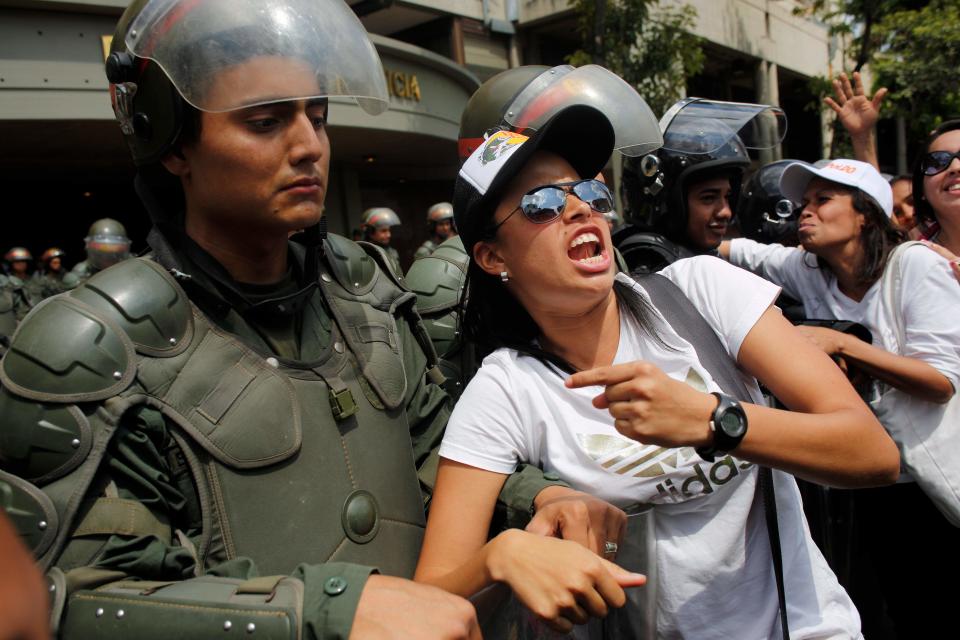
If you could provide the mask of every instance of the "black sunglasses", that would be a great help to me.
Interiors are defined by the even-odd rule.
[[[491,228],[490,233],[494,233],[511,217],[519,210],[528,220],[536,224],[546,224],[560,217],[565,209],[567,194],[572,192],[575,196],[599,213],[608,213],[614,210],[614,199],[608,187],[597,179],[588,179],[578,181],[539,186],[526,193],[521,199],[520,205],[513,210],[502,221]]]
[[[925,176],[932,176],[940,173],[947,169],[952,162],[954,158],[960,158],[960,150],[955,152],[943,151],[936,151],[928,153],[923,159],[921,163],[921,170]]]

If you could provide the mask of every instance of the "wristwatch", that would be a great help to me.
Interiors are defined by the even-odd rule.
[[[696,448],[697,454],[706,461],[713,462],[717,454],[723,455],[737,447],[747,432],[747,417],[739,402],[735,399],[725,394],[717,392],[711,392],[718,400],[718,404],[711,417],[709,425],[713,434],[713,441],[710,445]]]

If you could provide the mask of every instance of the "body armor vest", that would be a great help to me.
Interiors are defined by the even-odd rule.
[[[0,412],[15,419],[16,439],[0,439],[0,488],[9,487],[21,531],[34,531],[33,549],[45,568],[54,562],[71,531],[87,521],[79,508],[114,430],[129,407],[145,404],[164,413],[189,465],[202,509],[204,538],[198,549],[198,565],[245,555],[255,559],[261,572],[288,574],[301,562],[346,561],[377,566],[385,573],[411,577],[422,540],[424,514],[405,411],[407,392],[403,347],[395,318],[415,297],[390,280],[356,244],[331,239],[332,261],[321,269],[321,282],[304,313],[318,313],[325,299],[334,323],[330,342],[318,362],[291,362],[256,353],[234,336],[211,324],[190,302],[173,277],[155,262],[134,258],[95,275],[78,289],[43,302],[21,328],[0,368]],[[337,251],[352,253],[350,264],[338,259]]]

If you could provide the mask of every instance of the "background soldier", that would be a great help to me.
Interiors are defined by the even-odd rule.
[[[46,250],[41,257],[40,268],[34,275],[32,279],[41,299],[49,297],[61,292],[74,288],[79,282],[76,276],[66,270],[63,265],[63,260],[67,254],[56,246]]]
[[[392,237],[392,228],[402,224],[398,216],[392,209],[385,207],[376,207],[366,210],[363,214],[362,219],[363,239],[376,245],[384,251],[390,260],[396,273],[401,273],[399,254],[390,244]]]
[[[96,273],[130,257],[130,242],[125,227],[118,221],[108,218],[104,218],[94,222],[91,226],[85,239],[86,259],[75,265],[72,271],[73,276],[81,283]]]
[[[439,244],[456,235],[456,231],[452,205],[447,202],[442,202],[432,205],[427,211],[427,224],[431,235],[416,251],[414,257],[416,259],[427,256],[434,252]]]
[[[0,413],[15,439],[0,440],[0,496],[52,582],[54,621],[63,637],[205,637],[232,631],[289,637],[338,638],[477,637],[473,608],[464,600],[396,576],[411,576],[422,538],[424,491],[432,485],[436,447],[449,412],[432,352],[408,292],[381,251],[324,232],[321,219],[328,176],[327,96],[353,96],[371,114],[385,110],[388,99],[380,61],[354,13],[340,0],[181,0],[137,0],[121,18],[107,65],[115,111],[138,169],[136,187],[152,218],[151,257],[126,260],[43,304],[22,328],[0,365]],[[502,495],[510,520],[523,526],[537,506],[532,528],[545,534],[606,536],[605,525],[621,512],[528,470],[512,475]]]

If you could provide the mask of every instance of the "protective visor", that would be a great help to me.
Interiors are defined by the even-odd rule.
[[[126,47],[137,57],[149,59],[161,67],[182,97],[197,109],[210,112],[222,112],[280,101],[334,97],[352,97],[369,114],[380,114],[388,108],[388,95],[380,59],[362,24],[343,0],[150,0],[132,22],[125,36]],[[259,73],[269,78],[269,82],[249,81],[250,75]]]
[[[688,98],[675,103],[660,120],[660,127],[663,132],[665,149],[688,153],[706,154],[718,150],[737,136],[746,148],[758,150],[774,148],[785,138],[787,127],[786,115],[780,108],[766,105],[714,101],[698,98]]]

